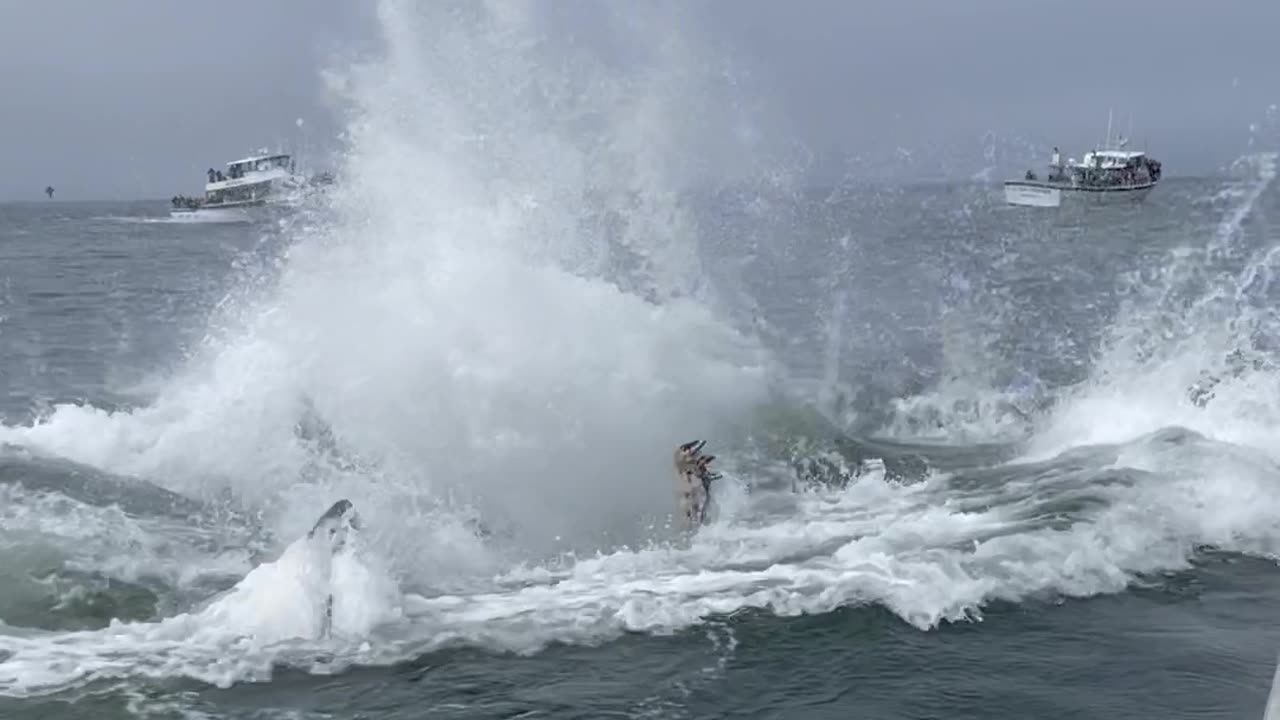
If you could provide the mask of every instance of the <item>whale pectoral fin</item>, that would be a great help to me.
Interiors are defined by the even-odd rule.
[[[321,515],[308,533],[308,537],[312,537],[321,527],[327,524],[336,525],[345,519],[355,527],[356,518],[352,503],[346,499],[340,499],[332,505]]]
[[[331,556],[345,548],[348,537],[348,530],[359,530],[360,523],[352,503],[346,499],[340,499],[328,508],[318,519],[307,535],[310,540],[319,537],[326,545]],[[332,587],[328,587],[324,597],[320,631],[320,638],[328,638],[332,636],[334,599]]]
[[[336,502],[318,519],[313,527],[307,534],[308,539],[312,539],[319,535],[330,542],[332,551],[336,552],[345,545],[348,530],[359,530],[362,525],[352,503],[345,498]]]

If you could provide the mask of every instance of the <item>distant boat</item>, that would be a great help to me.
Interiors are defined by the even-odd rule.
[[[1161,163],[1142,152],[1115,150],[1096,150],[1085,154],[1080,161],[1071,160],[1064,166],[1050,165],[1050,175],[1042,181],[1031,172],[1022,180],[1005,180],[1004,188],[1006,202],[1012,205],[1043,207],[1059,207],[1065,198],[1098,203],[1140,202],[1158,185],[1161,172]]]
[[[1070,159],[1063,165],[1056,147],[1049,165],[1049,175],[1042,181],[1029,169],[1023,179],[1004,181],[1005,201],[1011,205],[1041,207],[1059,207],[1065,199],[1100,204],[1143,201],[1158,184],[1162,171],[1162,163],[1143,152],[1123,149],[1128,141],[1121,138],[1115,147],[1109,147],[1111,132],[1109,119],[1107,143],[1104,148],[1085,153],[1081,160]]]
[[[203,198],[176,196],[171,199],[171,217],[196,220],[247,222],[262,218],[273,208],[290,206],[299,200],[306,192],[330,183],[332,179],[329,175],[323,174],[308,178],[296,173],[294,159],[287,153],[268,154],[264,149],[258,154],[229,162],[225,173],[209,169]]]

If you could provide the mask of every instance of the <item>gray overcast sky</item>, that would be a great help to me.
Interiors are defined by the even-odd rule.
[[[858,155],[888,163],[886,149],[907,148],[917,157],[946,158],[954,150],[956,174],[976,172],[984,133],[1059,145],[1071,153],[1102,138],[1109,106],[1121,131],[1133,112],[1135,141],[1147,140],[1170,174],[1210,172],[1242,151],[1248,129],[1280,95],[1280,0],[795,0],[717,0],[684,4],[694,36],[732,50],[735,66],[749,70],[754,101],[770,110],[768,131],[801,142],[822,156]],[[0,200],[38,199],[45,184],[57,186],[60,199],[161,197],[201,191],[202,172],[258,146],[295,140],[294,118],[305,118],[308,142],[331,147],[338,128],[320,79],[320,70],[377,46],[371,1],[359,0],[225,0],[215,3],[169,0],[0,0]],[[588,37],[599,8],[550,0],[547,7]]]
[[[46,183],[56,186],[59,199],[104,198],[155,198],[202,193],[202,173],[261,146],[294,139],[296,118],[304,118],[308,134],[331,137],[335,132],[323,95],[319,71],[335,54],[368,47],[372,31],[367,5],[357,0],[221,0],[207,3],[190,0],[0,0],[0,200],[39,198]]]

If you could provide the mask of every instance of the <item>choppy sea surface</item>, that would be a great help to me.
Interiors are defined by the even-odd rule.
[[[387,56],[350,71],[351,133],[336,187],[307,206],[259,224],[172,223],[165,202],[0,204],[0,716],[16,718],[758,717],[763,718],[1261,718],[1280,642],[1280,391],[1276,267],[1280,260],[1274,116],[1217,178],[1179,177],[1174,167],[1144,204],[1042,211],[1005,207],[996,184],[969,182],[802,187],[774,179],[692,192],[667,182],[681,134],[659,120],[671,85],[574,64],[553,86],[511,87],[542,49],[510,42],[513,18],[453,17],[387,7]],[[674,446],[704,437],[721,471],[708,525],[689,535],[672,526]],[[339,497],[352,500],[362,524],[337,554],[306,536],[318,516]],[[454,82],[433,95],[420,87],[441,76]],[[319,632],[331,599],[332,633]]]

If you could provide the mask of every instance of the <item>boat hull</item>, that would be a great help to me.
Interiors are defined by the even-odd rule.
[[[1106,205],[1142,202],[1155,187],[1156,183],[1149,183],[1141,185],[1113,187],[1083,187],[1069,184],[1044,181],[1019,180],[1004,182],[1005,201],[1011,205],[1033,207],[1059,207],[1064,204],[1095,204]]]
[[[1004,186],[1005,199],[1008,204],[1012,205],[1032,207],[1060,207],[1062,199],[1062,189],[1034,183],[1006,183]]]
[[[242,202],[211,204],[204,204],[195,208],[183,207],[171,208],[170,217],[178,221],[203,222],[239,222],[248,223],[274,220],[296,207],[297,201],[287,197],[274,197],[268,200],[262,199]]]
[[[242,207],[220,208],[202,208],[193,209],[174,209],[170,211],[170,218],[176,221],[185,222],[203,222],[244,223],[253,222],[255,218],[249,213],[247,208]]]

